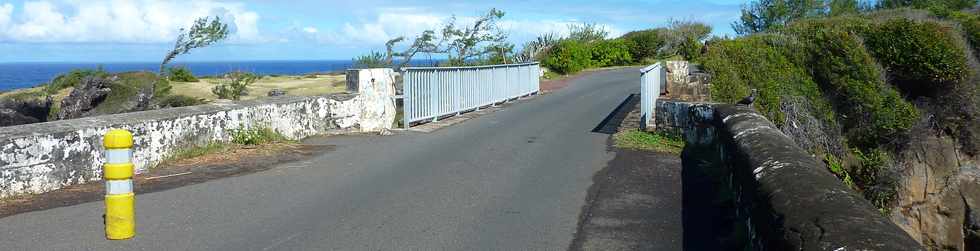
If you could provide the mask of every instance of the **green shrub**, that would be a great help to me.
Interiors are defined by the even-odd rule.
[[[828,167],[828,170],[836,176],[847,186],[853,189],[855,186],[854,182],[848,171],[844,167],[842,161],[836,157],[830,154],[825,154],[824,160]]]
[[[959,11],[961,12],[956,12],[951,15],[951,18],[955,20],[960,24],[964,34],[970,44],[973,51],[977,57],[980,57],[980,18],[977,14],[963,11]]]
[[[659,57],[658,55],[660,48],[664,46],[665,42],[664,38],[660,34],[663,29],[648,29],[650,30],[634,31],[624,34],[621,39],[625,40],[629,48],[630,54],[635,62],[639,63],[646,59],[655,59]]]
[[[592,54],[588,46],[585,44],[576,40],[565,40],[560,42],[548,51],[547,55],[541,63],[544,66],[558,73],[565,74],[570,74],[575,73],[590,67]]]
[[[205,104],[205,100],[198,98],[182,95],[169,95],[161,99],[158,103],[160,107],[178,107],[191,106]]]
[[[876,58],[887,70],[895,85],[911,96],[936,96],[937,92],[948,88],[963,80],[968,76],[969,70],[967,66],[966,55],[958,34],[950,34],[955,30],[933,21],[915,21],[903,18],[898,18],[887,21],[869,30],[864,37],[866,45]]]
[[[896,188],[897,184],[893,174],[889,170],[892,160],[888,153],[880,149],[876,148],[865,151],[854,149],[853,154],[857,157],[859,164],[851,174],[858,187],[862,188],[865,198],[872,202],[880,210],[886,212],[892,202],[896,199],[897,195]]]
[[[719,102],[734,103],[749,95],[750,89],[758,89],[759,95],[754,104],[761,113],[780,126],[784,123],[785,117],[780,108],[782,96],[804,96],[821,111],[825,110],[826,105],[816,84],[803,66],[803,55],[796,53],[803,50],[794,40],[782,35],[764,34],[755,34],[732,40],[721,40],[714,43],[708,53],[701,58],[704,69],[712,75],[711,95],[713,100]],[[819,118],[826,118],[828,114],[813,114]]]
[[[852,144],[865,148],[869,148],[888,141],[898,134],[906,131],[918,120],[919,114],[913,105],[902,98],[898,92],[884,82],[884,77],[868,51],[865,48],[856,34],[847,31],[829,28],[799,35],[807,41],[810,56],[809,65],[815,80],[823,89],[827,96],[832,97],[838,112],[844,115],[841,119],[845,135]]]
[[[248,86],[254,83],[259,77],[253,73],[237,71],[227,74],[227,79],[216,86],[212,88],[212,93],[222,99],[239,100],[243,95],[247,95],[247,90]]]
[[[629,47],[625,40],[617,39],[613,40],[606,40],[595,43],[591,48],[592,61],[591,65],[600,67],[611,66],[626,65],[630,64],[633,60],[629,51]]]
[[[185,67],[171,67],[167,69],[167,76],[170,81],[183,82],[197,82],[198,80],[193,74],[190,70]]]
[[[287,138],[281,134],[267,127],[258,127],[252,128],[239,129],[231,131],[231,138],[233,143],[241,145],[258,145],[270,143],[275,143],[290,142]]]
[[[58,76],[45,86],[45,93],[51,95],[56,93],[59,91],[69,87],[76,87],[85,77],[93,77],[104,78],[109,76],[108,72],[104,71],[101,66],[96,69],[74,69],[67,73]]]

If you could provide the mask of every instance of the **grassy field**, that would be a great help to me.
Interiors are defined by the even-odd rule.
[[[241,98],[245,100],[255,99],[265,97],[270,90],[277,88],[286,91],[287,95],[296,96],[310,96],[344,92],[346,90],[345,83],[345,75],[307,75],[305,76],[264,76],[248,88],[249,95]],[[218,78],[203,78],[196,82],[172,82],[172,94],[182,95],[209,100],[215,100],[219,98],[210,91],[213,87],[225,80]]]

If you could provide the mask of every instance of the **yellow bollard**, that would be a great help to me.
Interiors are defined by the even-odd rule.
[[[135,236],[135,207],[132,177],[134,173],[134,166],[131,161],[133,140],[133,136],[129,131],[121,129],[111,129],[104,137],[104,143],[106,163],[103,168],[103,176],[106,181],[105,210],[105,228],[106,238],[112,240],[128,239]]]

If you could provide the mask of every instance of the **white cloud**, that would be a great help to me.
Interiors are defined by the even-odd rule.
[[[180,28],[190,26],[196,18],[208,16],[220,16],[232,32],[229,39],[230,43],[245,43],[266,41],[259,32],[257,25],[259,18],[257,13],[246,10],[241,4],[209,1],[180,2],[156,0],[92,0],[86,1],[74,0],[56,3],[41,0],[24,2],[22,10],[16,13],[13,5],[9,4],[0,5],[0,41],[35,42],[101,42],[152,43],[169,42],[173,40]]]
[[[319,30],[314,27],[306,27],[302,29],[304,32],[309,33],[317,33],[318,31]]]

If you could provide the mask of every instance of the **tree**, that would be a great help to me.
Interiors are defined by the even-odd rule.
[[[370,53],[353,58],[352,60],[354,63],[354,67],[359,68],[378,68],[390,66],[390,61],[386,61],[385,55],[380,52],[372,51]]]
[[[667,55],[680,55],[689,60],[698,57],[703,46],[702,42],[708,38],[712,30],[710,26],[701,22],[691,21],[671,20],[668,25],[668,29],[664,30],[661,35],[664,37],[664,44],[662,51]]]
[[[649,30],[633,31],[625,34],[620,38],[627,41],[627,45],[630,47],[629,51],[633,59],[637,62],[641,62],[645,59],[657,58],[660,50],[665,44],[665,40],[662,35],[665,31],[665,29],[647,29]]]
[[[586,43],[590,43],[604,40],[609,33],[605,28],[593,23],[588,24],[573,24],[568,26],[569,33],[568,39],[582,42]]]
[[[212,21],[209,17],[197,18],[191,28],[185,34],[185,29],[181,28],[172,50],[167,53],[160,66],[160,74],[163,75],[166,64],[178,56],[190,52],[190,50],[197,48],[205,47],[226,38],[229,33],[227,24],[223,24],[217,15]]]
[[[977,6],[977,0],[881,0],[878,4],[878,8],[895,8],[910,7],[923,9],[940,8],[950,10],[960,10]]]
[[[516,55],[514,61],[519,62],[529,62],[540,59],[544,52],[551,48],[558,43],[561,39],[557,34],[553,33],[547,33],[549,34],[542,35],[538,37],[533,41],[526,42],[523,46],[520,53]]]
[[[445,50],[440,51],[446,53],[448,57],[447,65],[465,65],[467,61],[474,58],[481,57],[492,52],[495,46],[482,46],[485,44],[499,45],[505,42],[507,35],[498,27],[497,22],[506,14],[503,12],[494,8],[489,10],[486,14],[476,19],[471,26],[467,26],[464,28],[458,28],[456,24],[456,16],[452,17],[448,23],[442,28],[442,39],[447,42]]]
[[[742,35],[766,31],[770,29],[782,27],[792,21],[800,18],[824,15],[826,11],[823,0],[759,0],[742,7],[740,20],[733,24],[733,28],[737,33]]]
[[[227,81],[224,81],[220,84],[212,88],[212,93],[222,99],[238,100],[243,96],[248,94],[247,89],[253,83],[258,80],[259,76],[249,72],[236,71],[227,74]]]

